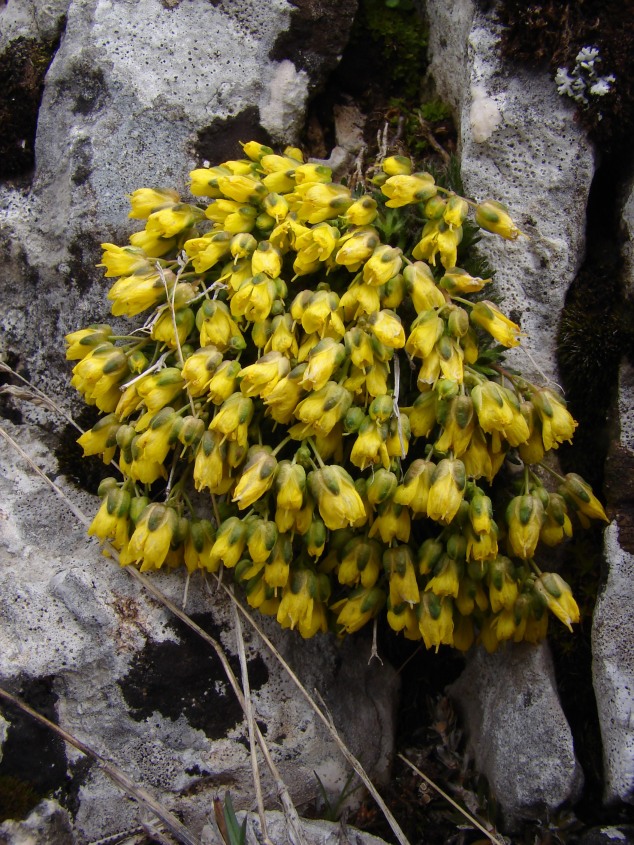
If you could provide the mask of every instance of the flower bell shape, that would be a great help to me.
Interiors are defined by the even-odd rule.
[[[559,488],[559,492],[580,518],[585,517],[588,519],[599,519],[609,523],[608,518],[603,507],[595,495],[594,495],[590,486],[581,476],[575,473],[567,473],[564,482]]]
[[[578,623],[580,618],[580,612],[577,604],[572,595],[571,588],[557,573],[544,573],[535,581],[534,588],[536,592],[545,603],[550,611],[572,632],[572,623]]]
[[[198,569],[209,569],[210,552],[215,538],[215,533],[213,525],[210,520],[204,519],[190,521],[188,535],[184,544],[184,562],[190,574]]]
[[[389,198],[385,205],[390,208],[398,208],[406,205],[425,201],[436,195],[437,189],[433,177],[428,173],[416,173],[411,175],[400,175],[390,176],[381,187],[382,192]]]
[[[281,379],[289,374],[291,367],[287,358],[279,352],[271,351],[260,357],[255,363],[240,370],[239,375],[241,392],[244,396],[253,397],[258,396],[262,398],[267,397]]]
[[[403,274],[412,302],[417,313],[443,307],[446,303],[445,296],[436,283],[428,265],[422,261],[418,261],[405,267]]]
[[[408,545],[398,545],[385,550],[383,557],[383,566],[389,581],[389,599],[392,606],[398,606],[405,601],[412,608],[420,601],[420,592],[417,581],[413,553]]]
[[[336,263],[342,265],[355,272],[368,260],[380,243],[380,237],[376,229],[370,226],[366,226],[352,231],[340,238],[339,247],[335,256]]]
[[[237,503],[240,510],[244,510],[258,500],[270,489],[273,484],[278,462],[267,447],[254,446],[249,449],[242,473],[233,493],[232,501]]]
[[[228,568],[234,568],[242,557],[245,548],[248,523],[237,517],[229,517],[220,524],[217,531],[215,540],[210,551],[209,562],[210,571],[216,571],[221,564]]]
[[[509,319],[492,303],[486,300],[481,300],[475,304],[471,310],[470,318],[472,323],[483,328],[502,345],[508,348],[518,346],[520,342],[520,327]]]
[[[200,339],[201,347],[213,345],[222,353],[229,351],[239,351],[245,348],[246,344],[239,328],[232,316],[226,304],[217,300],[205,300],[196,315],[196,325],[200,333]]]
[[[466,484],[466,477],[464,464],[461,460],[446,458],[439,462],[432,475],[427,507],[427,513],[430,519],[448,524],[454,518],[462,502]]]
[[[96,347],[90,353],[77,363],[73,369],[73,377],[70,382],[79,392],[83,394],[86,402],[97,406],[102,412],[109,413],[114,411],[117,406],[120,395],[119,386],[129,374],[128,362],[125,354],[111,343],[105,343]]]
[[[350,526],[359,527],[368,520],[362,500],[358,493],[350,476],[342,467],[333,465],[311,472],[308,477],[310,489],[317,502],[320,514],[327,528],[331,530],[336,530]]]
[[[178,518],[176,513],[173,509],[161,504],[155,503],[147,506],[137,523],[127,548],[126,559],[141,564],[141,571],[161,568],[167,557],[178,526]]]
[[[423,592],[417,611],[419,630],[427,649],[434,648],[437,653],[441,644],[453,645],[453,633],[454,629],[453,616],[453,606],[452,599],[447,596],[439,597],[431,591]]]
[[[518,596],[518,585],[514,575],[512,562],[505,556],[499,555],[487,564],[489,591],[489,596],[492,611],[496,613],[503,609],[513,609]]]
[[[318,599],[318,585],[317,578],[314,572],[306,568],[292,569],[288,582],[284,589],[277,614],[277,620],[280,625],[293,629],[302,623],[309,626],[312,620],[315,604]]]
[[[167,282],[168,291],[172,289],[175,278],[171,271],[165,271],[162,278],[158,273],[151,273],[144,275],[121,277],[113,284],[106,297],[112,302],[111,311],[114,316],[135,316],[150,308],[160,304],[166,300],[166,287],[163,279]]]
[[[204,395],[213,376],[222,361],[222,355],[215,346],[211,345],[199,349],[187,358],[181,372],[186,384],[186,388],[193,398]]]
[[[531,394],[531,400],[540,421],[542,437],[545,450],[557,449],[560,444],[566,441],[571,442],[577,423],[566,408],[565,401],[553,391],[547,388],[543,388]]]
[[[367,284],[377,287],[387,283],[393,277],[397,275],[400,271],[403,263],[401,250],[387,245],[378,245],[374,250],[372,254],[363,267],[363,281]]]
[[[385,593],[377,587],[367,588],[360,586],[351,591],[347,599],[342,599],[331,606],[331,610],[337,614],[336,624],[347,633],[353,633],[359,630],[380,612],[385,603],[386,597]]]
[[[219,231],[209,233],[204,236],[187,240],[184,245],[185,252],[192,261],[193,267],[197,273],[203,273],[210,269],[220,262],[230,251],[233,236],[230,232]]]
[[[96,536],[102,541],[110,540],[116,549],[121,549],[128,543],[129,535],[129,514],[131,499],[130,494],[125,490],[117,486],[110,489],[104,497],[101,505],[88,530],[89,535]]]
[[[66,356],[66,360],[80,360],[84,358],[98,346],[109,341],[109,337],[113,334],[111,327],[106,324],[92,324],[86,328],[70,333],[65,336],[65,341],[67,345]]]
[[[106,268],[105,278],[138,275],[143,276],[151,274],[155,269],[153,263],[149,261],[146,253],[143,249],[132,246],[121,247],[110,243],[101,243],[103,251],[102,260],[97,266]]]
[[[224,360],[213,374],[207,385],[206,391],[209,399],[214,405],[222,405],[225,400],[231,395],[238,390],[239,382],[239,374],[242,368],[239,361],[229,360]]]
[[[345,215],[345,219],[350,225],[363,226],[371,224],[376,218],[378,214],[377,203],[370,195],[363,195],[348,208]]]
[[[476,209],[475,216],[475,221],[478,226],[487,231],[498,235],[509,240],[515,240],[522,234],[510,217],[506,206],[496,201],[489,200],[479,204]]]
[[[169,189],[161,189],[141,188],[136,190],[129,196],[131,209],[128,215],[129,218],[143,220],[148,219],[152,213],[165,208],[171,208],[179,202],[180,198],[177,192]]]
[[[91,429],[87,431],[78,438],[77,442],[82,448],[84,457],[101,453],[104,464],[108,464],[113,460],[117,445],[117,441],[116,436],[121,424],[115,414],[108,414],[100,419]]]
[[[246,445],[248,438],[248,427],[253,417],[254,409],[253,400],[238,393],[234,393],[221,406],[209,425],[209,430],[218,432],[230,441],[234,441],[242,445]]]
[[[542,502],[536,495],[529,495],[515,496],[508,505],[505,516],[508,528],[508,540],[510,548],[513,554],[523,559],[527,559],[533,557],[539,538],[544,516],[544,510]]]
[[[181,233],[185,230],[193,226],[204,218],[204,212],[196,206],[184,203],[178,203],[151,213],[147,219],[146,230],[150,233],[165,238],[171,238]]]
[[[301,386],[305,389],[318,391],[323,388],[346,358],[346,351],[344,345],[329,337],[325,337],[312,347],[308,355],[307,366],[301,381]]]
[[[392,311],[386,309],[375,312],[370,315],[367,322],[373,334],[382,344],[390,349],[399,349],[405,347],[406,339],[404,329],[400,317]]]
[[[371,588],[376,584],[381,570],[382,556],[382,547],[378,542],[357,536],[350,540],[344,547],[341,553],[341,560],[338,564],[337,575],[339,583],[353,587],[359,584],[366,588]]]

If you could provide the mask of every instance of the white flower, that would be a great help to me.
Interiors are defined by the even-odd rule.
[[[576,64],[587,70],[590,70],[595,61],[601,61],[598,48],[594,47],[584,47],[577,55],[576,60]]]
[[[591,86],[588,93],[598,96],[603,96],[607,94],[611,91],[611,83],[615,82],[615,77],[613,75],[598,78]]]
[[[574,80],[568,72],[567,68],[558,68],[555,78],[555,82],[559,94],[574,97],[574,93],[572,87]]]

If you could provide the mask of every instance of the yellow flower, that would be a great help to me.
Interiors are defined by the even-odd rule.
[[[175,191],[167,189],[161,189],[141,188],[134,191],[129,197],[131,206],[131,210],[128,216],[133,219],[146,219],[154,212],[161,209],[171,207],[179,202],[180,197]]]
[[[304,468],[299,464],[292,464],[288,461],[281,461],[278,465],[278,469],[275,482],[276,492],[276,504],[278,509],[298,511],[302,508],[306,486],[306,474]]]
[[[468,203],[461,197],[455,195],[448,198],[443,214],[443,218],[445,222],[451,226],[460,227],[464,221],[468,212]],[[449,265],[453,267],[454,265]]]
[[[340,301],[336,293],[326,290],[319,290],[310,295],[300,318],[302,327],[307,334],[317,333],[322,338],[327,334],[332,337],[343,337],[345,330],[339,312]],[[293,319],[297,319],[291,310]]]
[[[402,485],[398,487],[394,495],[394,501],[400,504],[408,506],[413,514],[426,514],[431,480],[435,467],[432,462],[421,459],[416,459],[412,463],[405,474]]]
[[[457,561],[445,554],[441,558],[434,570],[435,574],[429,581],[425,587],[425,591],[431,591],[438,596],[451,596],[457,599],[459,591],[461,572]]]
[[[201,347],[214,346],[222,353],[229,350],[238,351],[245,348],[246,344],[238,326],[232,317],[226,304],[217,300],[205,300],[196,315],[196,325],[200,332],[200,339]]]
[[[77,443],[82,447],[84,457],[101,453],[104,464],[108,464],[113,460],[117,445],[116,436],[120,423],[115,414],[108,414],[99,420],[92,429],[88,430],[78,438]]]
[[[248,203],[260,200],[266,195],[267,191],[266,187],[258,180],[248,175],[242,174],[232,174],[227,176],[219,175],[217,181],[218,187],[224,196],[230,199],[243,203]]]
[[[388,602],[386,615],[389,626],[397,633],[403,631],[406,639],[413,640],[419,640],[421,636],[418,624],[417,610],[406,603],[394,607]]]
[[[264,569],[264,580],[267,585],[276,589],[285,587],[288,582],[290,571],[290,567],[293,557],[293,553],[291,537],[285,534],[278,534],[277,540],[269,556]]]
[[[407,603],[411,608],[420,601],[420,593],[416,577],[413,555],[409,546],[399,545],[385,550],[383,557],[383,566],[389,580],[389,599],[392,607],[396,607],[403,603]]]
[[[230,232],[218,231],[209,233],[203,236],[187,240],[184,245],[184,249],[187,255],[191,260],[196,273],[203,273],[212,268],[229,253],[233,236]]]
[[[178,526],[178,517],[174,510],[161,504],[155,503],[146,507],[137,523],[127,548],[126,558],[141,564],[141,571],[161,568],[168,554]]]
[[[417,173],[410,175],[405,174],[390,176],[381,187],[382,192],[389,198],[385,205],[390,208],[398,208],[413,203],[426,201],[438,192],[433,177],[428,173]]]
[[[182,346],[189,336],[195,324],[195,315],[191,308],[182,308],[175,311],[172,317],[171,309],[167,309],[162,312],[152,327],[151,334],[152,339],[165,344],[174,350],[178,345]],[[176,336],[174,332],[174,322],[176,325]]]
[[[572,536],[572,525],[569,517],[567,511],[565,499],[560,494],[554,493],[550,493],[548,499],[548,503],[540,533],[540,540],[549,546],[553,546],[563,541],[564,537],[568,537]]]
[[[88,530],[89,535],[96,536],[102,541],[110,540],[116,549],[120,549],[127,544],[129,537],[129,524],[130,494],[117,486],[109,490],[103,500],[101,505]]]
[[[263,400],[267,408],[267,412],[277,423],[289,424],[292,420],[297,404],[305,393],[300,384],[307,365],[301,364],[291,370],[288,375],[280,380],[273,389]]]
[[[324,387],[309,394],[305,399],[298,403],[295,409],[295,417],[299,420],[310,425],[316,434],[323,436],[327,436],[335,426],[345,415],[352,403],[352,396],[347,390],[334,382],[327,382]]]
[[[412,171],[413,167],[411,159],[407,157],[398,155],[388,157],[383,160],[381,165],[384,172],[389,176],[410,175]]]
[[[147,219],[146,230],[150,233],[160,237],[167,238],[174,237],[199,222],[204,216],[204,212],[196,206],[181,203],[152,212]]]
[[[235,392],[226,400],[219,409],[209,425],[210,430],[218,432],[231,441],[235,441],[246,446],[248,427],[253,417],[254,409],[253,400]]]
[[[244,520],[234,516],[223,521],[218,528],[217,534],[209,555],[209,567],[212,572],[217,570],[221,564],[228,568],[234,568],[242,557],[246,544],[246,536],[248,525]]]
[[[398,349],[404,347],[406,342],[404,330],[400,318],[393,312],[389,310],[382,310],[372,313],[368,320],[368,324],[376,338],[385,346],[391,349]]]
[[[376,201],[370,195],[363,195],[348,208],[345,215],[345,220],[351,225],[360,226],[364,226],[372,223],[378,214]]]
[[[242,473],[233,493],[232,501],[237,503],[240,510],[244,510],[265,494],[271,487],[274,481],[277,462],[274,456],[266,448],[259,446],[250,447]]]
[[[209,431],[204,431],[199,439],[198,444],[193,446],[196,451],[193,474],[193,478],[196,489],[200,492],[207,487],[212,495],[225,495],[233,485],[235,480],[231,475],[231,467],[228,461],[229,445],[225,442],[221,442],[220,437]],[[192,418],[197,423],[203,422]]]
[[[509,319],[492,303],[486,300],[481,300],[475,304],[471,310],[470,318],[472,322],[483,328],[500,343],[506,347],[514,347],[520,344],[520,327]]]
[[[221,363],[218,368],[212,376],[207,386],[207,394],[211,402],[216,405],[221,405],[232,394],[238,390],[238,378],[241,368],[239,361],[227,360]]]
[[[572,507],[579,517],[585,516],[590,519],[600,519],[606,522],[610,522],[599,500],[594,495],[590,486],[582,477],[575,473],[567,473],[564,482],[560,487],[559,492]]]
[[[274,351],[267,353],[258,359],[256,363],[241,369],[239,373],[240,389],[243,395],[250,397],[258,396],[264,398],[269,395],[280,380],[289,374],[291,368],[288,359],[278,352]]]
[[[518,597],[518,586],[513,574],[513,565],[509,558],[499,555],[488,564],[489,597],[492,611],[496,613],[503,609],[512,609]]]
[[[352,591],[348,597],[337,602],[331,606],[331,610],[337,614],[336,623],[347,633],[353,633],[359,630],[369,621],[377,615],[385,603],[385,593],[377,587],[368,588],[358,587]]]
[[[361,283],[354,283],[349,286],[340,299],[340,305],[344,310],[345,317],[347,321],[355,320],[365,314],[369,315],[379,311],[381,304],[380,296],[377,289],[369,285]],[[362,330],[356,325],[345,334],[348,335],[352,332],[362,333]]]
[[[418,617],[419,629],[426,647],[430,648],[434,647],[437,653],[441,644],[453,645],[453,605],[450,596],[438,597],[432,592],[424,592],[418,607]]]
[[[133,246],[122,247],[109,243],[102,243],[101,246],[104,250],[101,263],[96,266],[106,268],[105,278],[134,275],[147,275],[153,272],[154,268],[144,250]]]
[[[475,425],[473,403],[472,399],[465,395],[458,395],[450,400],[446,400],[439,403],[438,420],[443,427],[442,433],[435,444],[435,448],[440,452],[452,451],[455,457],[461,457],[469,446]]]
[[[510,548],[513,554],[523,559],[533,557],[539,538],[544,516],[544,509],[541,501],[536,495],[522,495],[512,499],[507,508],[505,515],[508,527],[508,539]]]
[[[273,279],[279,277],[282,267],[282,253],[268,241],[264,240],[259,243],[257,248],[253,253],[251,259],[252,272],[255,277],[258,273],[263,273]]]
[[[341,185],[318,183],[305,183],[301,186],[297,186],[296,191],[299,195],[300,201],[296,212],[298,221],[316,224],[342,215],[353,202],[348,188]],[[298,188],[306,187],[306,191],[299,191]]]
[[[313,571],[303,568],[292,570],[287,584],[284,588],[281,601],[277,613],[277,621],[283,627],[289,627],[293,629],[301,624],[310,627],[318,592],[317,577]]]
[[[572,631],[572,623],[579,623],[580,615],[578,606],[572,595],[570,587],[557,573],[543,573],[536,581],[534,586],[537,593],[546,604],[549,610]]]
[[[325,337],[312,348],[309,353],[307,367],[301,381],[301,387],[318,391],[323,388],[337,369],[343,362],[346,356],[345,347],[330,337]]]
[[[374,586],[380,574],[382,557],[382,548],[378,542],[356,536],[346,544],[341,552],[341,560],[338,564],[337,571],[337,576],[339,583],[349,586],[357,586],[360,582],[363,587],[370,588]]]
[[[476,209],[475,216],[475,221],[478,226],[492,233],[497,234],[506,239],[515,240],[521,233],[509,215],[507,207],[496,201],[488,200],[479,204]]]
[[[222,355],[215,346],[211,345],[200,348],[193,354],[189,356],[185,362],[181,372],[186,384],[186,388],[192,397],[199,397],[206,393],[209,384],[218,367],[222,361]]]
[[[432,273],[428,265],[420,260],[413,264],[409,264],[402,272],[415,309],[417,313],[443,307],[446,303],[445,296],[436,284]]]
[[[105,343],[96,347],[73,367],[72,386],[84,395],[85,401],[89,404],[93,404],[106,413],[112,413],[117,406],[120,395],[119,387],[129,374],[129,370],[125,354],[111,343]]]
[[[400,249],[394,248],[387,245],[379,245],[375,249],[363,267],[363,281],[367,284],[377,287],[386,283],[393,277],[398,274],[402,266],[402,253]]]
[[[484,279],[477,277],[473,277],[462,268],[454,267],[447,270],[439,282],[440,287],[446,290],[453,295],[459,295],[478,292],[487,284],[491,282],[491,279]]]
[[[367,261],[380,243],[380,235],[371,225],[347,232],[339,241],[340,246],[335,256],[336,263],[344,266],[353,272],[359,269],[363,263]]]
[[[109,341],[109,337],[113,334],[111,327],[105,324],[92,324],[86,328],[70,333],[65,336],[65,341],[68,347],[66,353],[66,360],[80,360],[84,358],[98,346]]]
[[[387,433],[387,426],[381,424],[366,416],[359,429],[357,438],[352,448],[350,459],[351,463],[363,470],[372,465],[381,464],[387,469],[390,464],[390,458],[388,454],[386,445]]]
[[[215,534],[213,526],[210,520],[203,519],[201,520],[192,520],[189,525],[189,530],[188,535],[184,544],[184,561],[187,568],[190,573],[198,569],[210,569],[210,553],[215,538]]]
[[[250,557],[255,564],[263,564],[268,560],[278,540],[278,531],[274,522],[263,519],[256,518],[250,522],[247,531],[247,546]]]
[[[306,183],[327,183],[331,182],[332,176],[332,171],[329,167],[315,163],[301,164],[295,168],[295,178],[298,185]]]
[[[164,281],[158,274],[154,274],[123,277],[116,281],[106,296],[113,303],[111,310],[114,316],[135,316],[147,309],[165,301],[166,297],[166,291]],[[174,275],[169,271],[165,271],[164,277],[168,283],[168,290],[172,290],[170,286],[174,281]]]
[[[389,499],[378,506],[378,514],[374,520],[368,534],[371,538],[379,535],[384,544],[388,544],[397,539],[406,544],[410,539],[411,525],[410,513],[407,507],[396,502],[392,499]]]
[[[556,449],[563,441],[571,442],[577,423],[567,410],[564,400],[551,390],[543,388],[532,393],[531,400],[539,418],[541,425],[542,438],[545,450]]]
[[[461,460],[447,458],[440,461],[432,475],[427,507],[428,516],[433,520],[448,523],[454,518],[462,501],[466,485],[465,467]]]
[[[185,384],[179,369],[174,367],[169,367],[141,379],[136,386],[137,391],[149,411],[155,412],[169,404],[183,391]]]
[[[317,502],[320,514],[326,526],[332,531],[350,526],[359,527],[367,521],[365,508],[350,476],[342,467],[333,465],[311,472],[308,477],[310,488]]]

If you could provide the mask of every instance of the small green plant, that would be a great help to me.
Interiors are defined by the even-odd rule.
[[[100,454],[106,464],[116,458],[121,476],[101,482],[102,503],[89,532],[115,545],[122,565],[138,565],[142,571],[178,566],[215,572],[223,565],[245,589],[249,604],[308,638],[320,632],[354,633],[385,611],[392,629],[437,650],[442,643],[467,650],[476,639],[492,651],[504,640],[536,642],[546,635],[549,610],[570,628],[580,615],[568,585],[558,574],[541,569],[551,547],[572,535],[573,519],[582,525],[607,516],[586,482],[573,472],[561,477],[543,462],[547,453],[572,438],[576,424],[556,390],[533,383],[503,365],[503,352],[520,344],[521,329],[483,294],[491,280],[467,273],[462,245],[473,226],[511,241],[522,235],[504,205],[492,200],[476,203],[441,185],[403,156],[388,156],[356,190],[333,182],[327,166],[306,162],[296,147],[279,155],[259,143],[248,142],[242,158],[191,172],[192,203],[170,190],[143,188],[133,193],[131,218],[146,222],[125,247],[103,243],[106,277],[117,277],[108,294],[114,316],[147,315],[144,323],[121,335],[102,323],[69,334],[67,357],[76,361],[71,382],[104,417],[78,440],[87,455]]]
[[[247,818],[246,813],[241,825],[238,821],[233,805],[230,792],[228,790],[225,795],[224,804],[217,798],[214,799],[214,814],[217,826],[224,841],[225,845],[245,845],[246,841]]]

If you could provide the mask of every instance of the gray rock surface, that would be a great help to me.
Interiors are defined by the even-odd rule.
[[[102,241],[124,242],[139,226],[125,221],[129,208],[126,196],[143,185],[172,187],[186,194],[187,173],[206,159],[217,162],[239,155],[239,141],[270,139],[279,144],[296,142],[308,97],[335,64],[347,40],[357,0],[296,3],[276,0],[263,4],[245,0],[164,0],[87,0],[34,4],[25,0],[0,5],[0,56],[20,39],[50,39],[61,26],[61,40],[46,75],[35,140],[36,164],[32,177],[0,185],[0,254],[3,265],[0,351],[15,357],[39,383],[57,396],[69,396],[60,347],[60,336],[103,315],[104,287],[97,269]]]
[[[254,800],[246,726],[216,657],[205,644],[180,626],[115,563],[103,556],[68,509],[2,438],[0,450],[0,683],[45,710],[70,732],[121,767],[135,782],[146,786],[195,831],[204,825],[213,795],[230,787],[236,805]],[[373,661],[368,667],[369,645],[358,641],[342,650],[333,638],[323,635],[301,645],[293,632],[282,632],[271,619],[263,625],[309,689],[319,688],[344,738],[376,778],[384,779],[394,731],[393,707],[399,684],[392,670]],[[329,793],[339,794],[349,773],[338,749],[277,662],[249,631],[245,631],[246,651],[257,720],[264,728],[271,752],[296,802],[312,803],[319,792],[315,771]],[[5,730],[6,743],[21,742],[21,764],[35,775],[42,767],[42,753],[59,781],[42,785],[77,793],[72,842],[90,842],[138,824],[138,811],[103,774],[75,751],[52,741],[44,732],[38,747],[11,727]],[[237,651],[234,626],[227,600],[218,589],[193,580],[186,610],[219,640],[232,661]],[[58,474],[55,458],[32,428],[5,426],[42,470],[55,480],[78,507],[92,515],[96,507],[94,498],[77,490]],[[152,581],[180,605],[186,581],[181,573],[155,575]],[[276,803],[275,783],[263,772],[263,787],[267,803]],[[14,714],[6,713],[7,720],[14,725]]]
[[[544,813],[578,797],[583,783],[583,774],[575,756],[570,729],[562,713],[555,684],[553,665],[547,647],[519,644],[489,655],[481,649],[473,653],[463,674],[449,689],[450,696],[455,699],[463,715],[476,768],[486,776],[490,787],[500,805],[509,829],[519,829],[522,819],[543,817]]]
[[[430,73],[440,97],[452,105],[459,130],[461,169],[466,195],[476,200],[495,199],[506,204],[519,229],[530,237],[508,242],[484,232],[480,247],[496,272],[495,280],[504,312],[520,323],[525,336],[522,347],[508,356],[524,372],[542,382],[546,378],[556,379],[555,350],[557,324],[567,291],[578,270],[584,254],[585,210],[594,168],[593,150],[581,127],[574,122],[574,108],[558,95],[553,81],[546,72],[532,72],[505,66],[499,55],[500,32],[492,8],[484,14],[472,0],[460,0],[450,4],[429,0],[426,7],[430,25]]]
[[[620,366],[617,396],[611,416],[611,442],[606,466],[605,485],[610,513],[615,518],[605,532],[604,543],[607,577],[594,612],[592,638],[593,662],[593,677],[603,744],[605,791],[605,800],[610,803],[620,801],[634,803],[634,724],[632,717],[634,697],[634,589],[632,585],[634,573],[634,366],[625,359]],[[634,186],[630,185],[622,211],[624,242],[623,249],[625,294],[631,297],[634,290]]]

